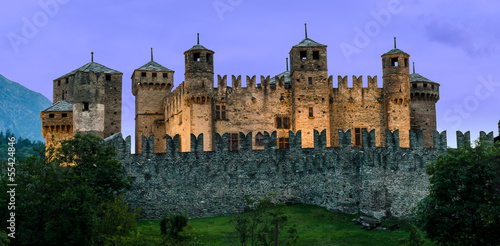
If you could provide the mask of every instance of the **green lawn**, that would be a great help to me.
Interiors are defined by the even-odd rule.
[[[288,226],[296,224],[299,237],[298,241],[296,245],[368,245],[373,246],[382,245],[386,246],[393,245],[400,245],[400,239],[409,237],[409,227],[407,223],[403,221],[384,221],[383,224],[389,226],[395,223],[400,224],[401,228],[395,231],[367,231],[362,229],[351,220],[360,216],[358,215],[348,215],[335,213],[318,206],[301,204],[302,205],[287,206],[284,210],[289,217]],[[232,232],[232,227],[228,222],[232,216],[226,216],[224,217],[219,217],[196,219],[189,220],[188,225],[189,229],[194,233],[200,236],[205,245],[229,245],[226,239],[226,235]],[[159,221],[150,221],[138,221],[138,230],[149,245],[154,245],[161,240],[159,226]]]

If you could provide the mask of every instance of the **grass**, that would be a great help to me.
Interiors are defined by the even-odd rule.
[[[368,245],[373,246],[382,245],[386,246],[395,245],[401,245],[400,239],[408,238],[410,227],[407,222],[395,220],[387,221],[383,221],[384,225],[389,226],[395,223],[399,224],[401,228],[395,231],[367,231],[362,229],[351,220],[359,217],[359,215],[348,215],[332,212],[318,206],[301,204],[302,205],[287,206],[283,211],[289,216],[288,227],[296,223],[299,236],[298,242],[294,245]],[[188,225],[190,231],[201,236],[204,245],[229,245],[225,236],[233,231],[233,226],[228,222],[233,216],[226,216],[224,217],[218,217],[195,219],[189,220]],[[142,221],[138,221],[137,229],[149,243],[146,245],[153,245],[161,240],[159,225],[159,221],[151,220],[146,220]]]

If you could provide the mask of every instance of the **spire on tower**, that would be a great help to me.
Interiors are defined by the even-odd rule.
[[[413,62],[413,73],[415,73],[415,62]]]
[[[93,56],[94,52],[91,52],[91,62],[93,62]]]
[[[396,49],[397,48],[396,45],[396,37],[394,37],[394,48]]]
[[[288,56],[286,59],[286,71],[289,71]]]
[[[197,33],[197,44],[199,45],[200,44],[199,37],[199,33]]]
[[[153,61],[153,48],[151,48],[151,61]]]
[[[307,31],[307,23],[305,23],[305,38],[307,39],[308,38]]]

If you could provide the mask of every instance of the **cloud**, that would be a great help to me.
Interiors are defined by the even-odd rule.
[[[456,47],[461,49],[465,51],[468,56],[472,58],[477,58],[487,56],[494,52],[494,46],[489,44],[479,45],[475,45],[475,41],[477,40],[471,32],[470,30],[457,24],[449,22],[433,20],[425,25],[425,33],[427,37],[430,41],[435,41],[452,47]]]

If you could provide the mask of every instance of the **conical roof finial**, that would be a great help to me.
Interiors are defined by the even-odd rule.
[[[151,48],[151,61],[153,61],[153,48]]]
[[[200,44],[199,39],[199,33],[197,33],[197,44],[199,45]]]
[[[308,38],[307,31],[307,23],[305,23],[305,38],[307,39]]]
[[[413,73],[415,73],[415,62],[413,62]]]
[[[94,52],[91,52],[91,62],[93,62],[93,56]]]
[[[289,71],[288,56],[286,59],[286,71]]]
[[[396,37],[394,37],[394,48],[396,49],[397,48],[396,45]]]

